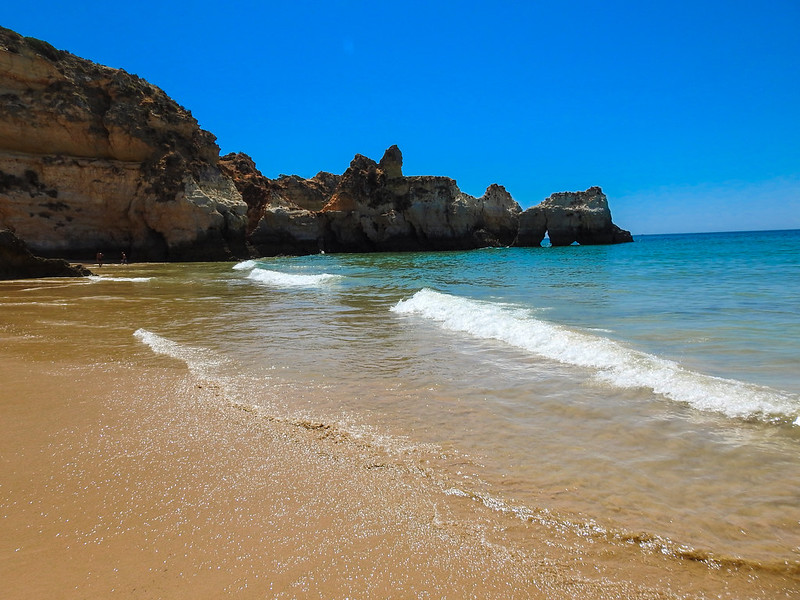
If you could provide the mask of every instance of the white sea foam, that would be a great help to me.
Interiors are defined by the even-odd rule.
[[[258,268],[254,268],[247,276],[249,279],[275,287],[316,287],[327,284],[339,278],[339,276],[325,273],[312,275],[304,274],[288,273]]]
[[[483,302],[423,289],[406,300],[400,301],[390,310],[399,314],[415,314],[437,322],[444,329],[468,333],[478,338],[498,340],[540,356],[563,363],[590,369],[598,380],[622,388],[646,388],[669,399],[687,403],[698,409],[719,412],[732,417],[786,418],[797,419],[794,424],[800,424],[800,398],[795,395],[766,387],[712,376],[685,369],[676,362],[631,349],[620,343],[591,333],[574,330],[534,318],[531,312],[496,303]]]
[[[88,280],[95,282],[133,282],[137,283],[148,282],[153,278],[149,277],[123,277],[101,276],[89,276]]]
[[[207,376],[222,363],[220,359],[212,355],[209,351],[180,344],[147,330],[140,328],[134,332],[134,336],[152,349],[156,353],[165,355],[185,362],[192,373]]]
[[[257,263],[255,260],[246,260],[236,264],[231,268],[234,270],[250,270],[256,267]]]

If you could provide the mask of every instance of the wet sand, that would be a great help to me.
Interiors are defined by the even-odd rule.
[[[382,449],[326,424],[295,419],[227,397],[223,390],[189,372],[184,363],[160,355],[144,361],[135,352],[113,359],[66,343],[64,339],[13,321],[14,311],[0,315],[0,576],[6,598],[215,598],[226,595],[249,598],[800,598],[797,578],[663,556],[634,545],[614,544],[540,521],[524,521],[471,498],[448,494],[450,483],[433,456],[421,452]]]

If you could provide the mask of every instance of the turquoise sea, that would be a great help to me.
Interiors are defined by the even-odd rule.
[[[117,268],[70,290],[66,303],[80,297],[86,311],[102,303],[120,306],[112,335],[103,351],[169,356],[185,362],[198,377],[210,379],[239,401],[335,426],[358,438],[404,452],[426,453],[448,482],[447,493],[466,496],[520,518],[552,521],[611,541],[716,564],[730,561],[798,572],[800,561],[800,230],[640,236],[631,244],[589,247],[496,248],[465,252],[364,254],[266,258],[235,264],[143,264]]]
[[[464,483],[452,493],[474,494],[520,514],[554,514],[576,526],[597,528],[619,540],[643,539],[664,551],[744,559],[766,564],[800,562],[800,231],[637,236],[634,244],[590,247],[500,248],[463,252],[278,257],[241,263],[224,271],[213,265],[197,284],[227,287],[222,315],[177,319],[168,325],[141,325],[136,335],[158,352],[166,341],[224,356],[228,367],[213,366],[220,377],[293,386],[291,409],[352,429],[366,428],[412,444],[449,448],[465,456]]]

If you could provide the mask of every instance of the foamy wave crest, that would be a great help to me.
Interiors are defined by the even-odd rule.
[[[153,278],[149,277],[123,277],[101,276],[90,276],[86,279],[96,282],[100,281],[109,282],[138,282],[136,283],[147,282]]]
[[[216,358],[207,351],[183,345],[141,328],[134,332],[134,336],[149,347],[155,352],[180,360],[186,363],[191,372],[200,375],[207,375],[221,363],[220,359]]]
[[[540,356],[567,364],[591,369],[599,380],[623,388],[645,388],[673,400],[687,403],[698,409],[718,412],[738,418],[756,417],[771,420],[797,419],[793,422],[800,426],[800,397],[766,387],[707,375],[687,370],[675,362],[628,348],[617,342],[603,337],[569,329],[534,318],[530,312],[500,304],[483,302],[422,289],[406,300],[400,301],[390,310],[399,314],[415,314],[435,321],[444,329],[468,333],[478,338],[498,340]]]
[[[246,276],[251,280],[277,287],[317,287],[331,282],[339,278],[339,276],[325,273],[312,275],[288,273],[257,268],[255,268]]]
[[[254,260],[246,260],[236,264],[231,268],[234,270],[250,270],[254,268],[258,263]]]

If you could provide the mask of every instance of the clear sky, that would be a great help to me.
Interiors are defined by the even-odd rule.
[[[161,87],[217,136],[222,153],[241,151],[250,154],[267,177],[294,173],[308,178],[321,170],[342,174],[356,152],[378,159],[394,143],[403,150],[405,175],[450,175],[468,194],[481,195],[490,183],[502,183],[525,209],[553,193],[601,186],[608,195],[615,223],[636,233],[800,228],[800,0],[721,0],[521,2],[351,1],[293,2],[150,2],[43,2],[28,0],[0,5],[0,25],[94,61],[134,73]]]

